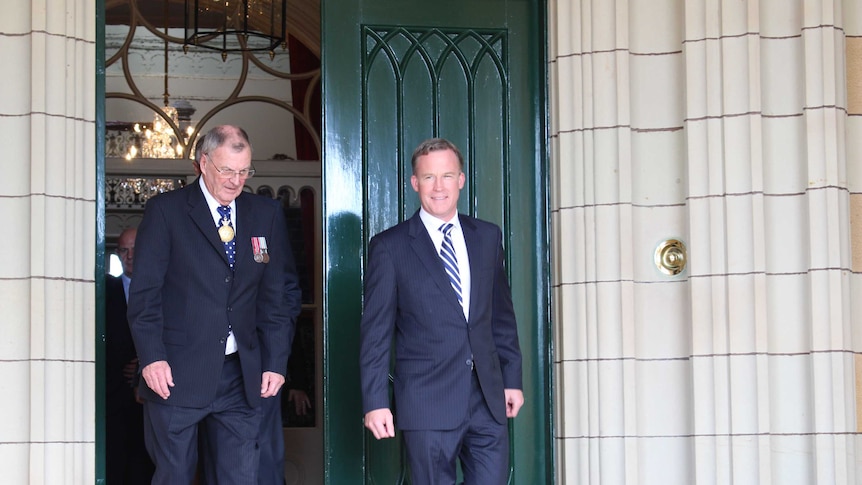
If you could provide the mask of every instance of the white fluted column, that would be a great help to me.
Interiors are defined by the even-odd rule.
[[[847,445],[852,446],[855,453],[862,453],[862,392],[862,331],[858,331],[862,325],[862,258],[862,162],[862,136],[857,135],[862,132],[862,3],[851,0],[843,0],[843,22],[846,46],[846,67],[847,107],[848,115],[845,128],[847,185],[850,192],[851,248],[851,260],[849,308],[852,324],[850,337],[854,354],[855,386],[855,420],[848,418],[855,423],[855,434],[848,436]],[[848,463],[848,468],[854,466],[859,469],[858,463]]]
[[[0,423],[0,465],[3,483],[95,483],[94,439],[95,421],[94,309],[95,206],[95,8],[93,0],[12,0],[4,3],[0,24],[0,50],[7,73],[0,95],[0,124],[5,151],[0,188],[0,208],[4,258],[0,270],[0,307],[3,337],[0,341],[0,366],[3,419]]]
[[[858,470],[855,354],[859,348],[859,287],[851,267],[852,255],[862,254],[858,227],[851,227],[851,200],[862,185],[858,159],[862,125],[847,111],[847,76],[845,38],[858,29],[862,9],[853,2],[715,1],[599,2],[559,0],[550,2],[552,141],[552,202],[558,461],[560,483],[701,484],[763,484],[856,483]],[[688,246],[689,266],[680,276],[664,276],[654,266],[653,251],[661,239],[680,237]],[[855,94],[862,100],[861,81]]]

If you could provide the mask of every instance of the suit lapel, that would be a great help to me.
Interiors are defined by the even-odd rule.
[[[122,276],[118,276],[114,279],[108,280],[106,277],[106,287],[110,293],[110,297],[108,300],[118,307],[122,315],[125,315],[127,311],[127,299],[123,283]]]
[[[447,297],[448,303],[458,308],[458,313],[463,317],[463,310],[461,305],[458,301],[455,291],[452,287],[439,256],[429,235],[417,211],[413,217],[409,220],[409,234],[411,237],[411,244],[414,251],[421,262],[428,272],[432,280]]]
[[[189,188],[189,193],[188,201],[189,207],[189,215],[204,237],[219,255],[226,265],[229,264],[225,251],[223,242],[219,238],[217,229],[212,215],[204,197],[202,190],[199,184],[199,179],[198,178]]]
[[[476,277],[479,273],[477,265],[480,260],[479,239],[477,228],[472,220],[459,214],[459,218],[462,232],[464,238],[468,256],[470,269],[470,307],[469,315],[476,315],[474,306],[479,300],[477,293],[479,286],[479,282]]]
[[[253,227],[257,227],[256,222],[256,215],[251,207],[249,196],[243,192],[236,198],[237,223],[236,249],[235,272],[239,267],[242,262],[247,262],[253,259],[247,255],[251,250],[251,240]]]

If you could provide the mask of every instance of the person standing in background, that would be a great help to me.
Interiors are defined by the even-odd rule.
[[[116,252],[122,265],[122,273],[118,278],[108,274],[105,281],[106,323],[106,478],[110,484],[140,485],[149,484],[153,473],[153,465],[144,446],[143,407],[137,398],[138,372],[138,360],[126,316],[128,291],[134,267],[136,228],[126,228],[119,236]]]

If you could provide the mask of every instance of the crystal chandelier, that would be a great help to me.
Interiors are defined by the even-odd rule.
[[[162,115],[155,113],[153,123],[149,126],[135,123],[134,130],[141,144],[140,156],[144,158],[183,158],[184,148],[194,131],[194,127],[190,125],[183,134],[182,144],[171,125],[165,121]],[[167,105],[162,108],[164,116],[172,121],[175,125],[179,126],[177,109]],[[139,156],[137,146],[132,145],[126,155],[125,159],[130,160]]]

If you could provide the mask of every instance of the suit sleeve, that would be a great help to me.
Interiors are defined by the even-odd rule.
[[[138,355],[141,369],[154,362],[168,359],[162,336],[164,325],[162,306],[162,286],[168,270],[171,249],[169,229],[163,211],[163,204],[159,204],[158,197],[148,200],[142,221],[138,228],[136,239],[135,264],[134,276],[130,286],[127,315],[131,332]]]
[[[496,262],[495,266],[492,314],[493,333],[502,371],[504,388],[509,389],[522,389],[522,359],[519,344],[517,325],[512,301],[511,290],[505,268],[501,232],[497,228],[496,237]]]
[[[294,262],[287,235],[286,220],[279,206],[274,205],[271,235],[271,240],[266,243],[272,250],[271,259],[259,284],[257,302],[257,329],[261,347],[262,371],[270,371],[285,375],[292,342],[294,335],[296,318],[301,309],[301,294]]]
[[[389,391],[389,378],[390,358],[397,306],[397,289],[394,263],[384,241],[375,236],[370,242],[368,261],[364,284],[364,304],[360,332],[360,370],[363,401],[363,414],[375,409],[390,408]]]

